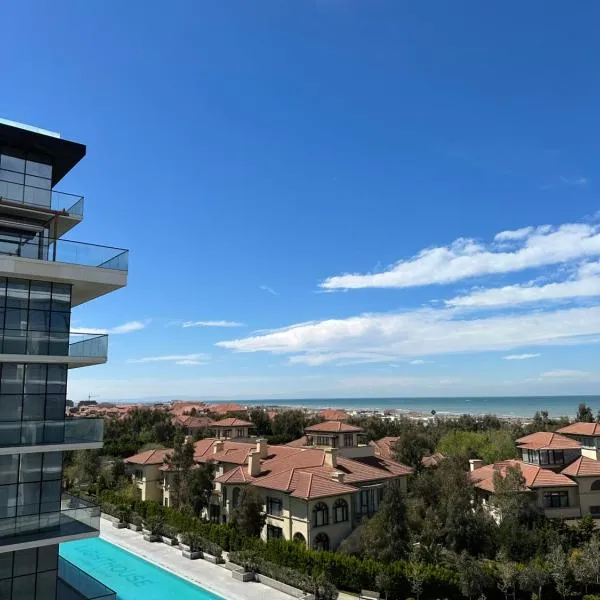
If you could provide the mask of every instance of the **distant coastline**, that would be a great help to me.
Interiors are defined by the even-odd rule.
[[[508,418],[530,418],[538,411],[546,410],[551,417],[567,416],[572,418],[576,414],[578,403],[584,402],[591,407],[595,415],[600,408],[600,395],[578,395],[576,396],[523,396],[501,397],[449,397],[411,398],[407,397],[389,398],[322,398],[286,399],[259,399],[237,400],[238,403],[250,406],[293,407],[310,409],[333,408],[340,408],[353,411],[375,411],[380,412],[389,411],[424,416],[431,415],[432,409],[439,415],[455,415],[467,413],[476,415],[491,414]]]

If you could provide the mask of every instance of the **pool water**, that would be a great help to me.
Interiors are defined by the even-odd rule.
[[[224,600],[211,593],[106,541],[99,538],[93,538],[60,544],[60,555],[91,575],[116,592],[118,600]]]

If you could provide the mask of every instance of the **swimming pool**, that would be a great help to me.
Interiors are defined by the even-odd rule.
[[[60,555],[117,592],[117,600],[167,600],[172,598],[179,600],[224,600],[219,597],[108,542],[99,538],[93,538],[84,540],[64,543],[60,545]]]

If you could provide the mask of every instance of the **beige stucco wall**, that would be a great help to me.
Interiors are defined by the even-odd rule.
[[[592,491],[591,487],[594,482],[600,480],[600,477],[596,476],[590,476],[586,477],[572,477],[577,482],[579,491],[579,501],[581,509],[581,515],[584,516],[590,514],[592,514],[591,509],[592,506],[596,507],[600,507],[600,491]],[[595,512],[593,516],[598,516],[599,512]]]
[[[330,549],[336,549],[339,545],[353,530],[353,498],[354,494],[347,494],[331,497],[308,501],[309,516],[308,529],[308,535],[307,539],[310,547],[314,546],[316,536],[320,533],[325,533],[329,538]],[[314,527],[312,521],[312,516],[314,507],[321,502],[325,503],[328,507],[329,511],[329,525],[318,527]],[[333,508],[335,501],[340,498],[344,499],[348,505],[348,520],[340,523],[333,523]]]
[[[160,465],[129,465],[128,469],[131,474],[133,483],[140,491],[142,500],[150,500],[157,501],[162,503],[163,497],[162,480],[163,482],[163,474],[159,469]],[[140,470],[144,473],[141,479],[135,476],[135,472]]]
[[[559,518],[563,519],[574,518],[579,518],[581,515],[579,504],[579,499],[578,488],[574,487],[546,487],[537,489],[537,502],[539,507],[543,510],[546,517],[549,518]],[[568,491],[569,501],[569,507],[565,508],[545,508],[543,505],[543,499],[544,493],[554,491]]]

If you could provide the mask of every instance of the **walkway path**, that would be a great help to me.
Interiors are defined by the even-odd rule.
[[[181,551],[175,547],[170,547],[162,543],[151,543],[144,541],[140,534],[128,529],[115,529],[110,522],[101,518],[101,538],[122,548],[187,580],[194,582],[227,600],[291,600],[293,597],[256,582],[243,583],[233,579],[229,570],[201,559],[192,561],[181,556]]]

